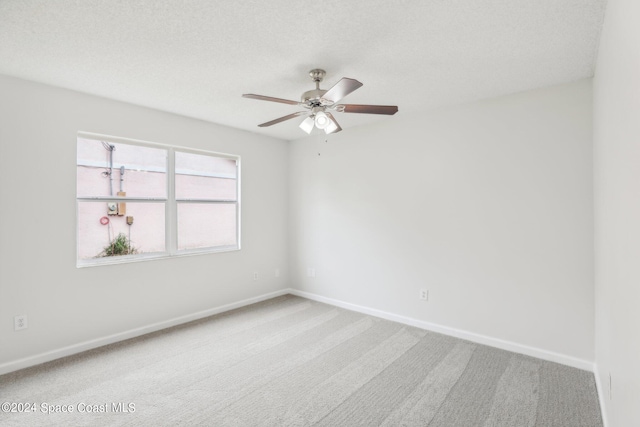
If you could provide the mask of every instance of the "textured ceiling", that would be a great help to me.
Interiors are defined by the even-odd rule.
[[[298,100],[302,92],[315,88],[307,72],[313,68],[324,68],[328,73],[321,87],[327,89],[342,77],[352,77],[365,84],[342,101],[347,103],[399,105],[399,116],[430,108],[466,102],[592,77],[606,0],[419,0],[409,1],[343,0],[303,1],[289,0],[251,1],[69,0],[0,0],[0,73],[163,110],[289,140],[305,136],[298,127],[301,117],[266,128],[257,128],[257,124],[301,110],[295,106],[241,98],[244,92]],[[370,122],[394,120],[394,116],[339,114],[335,116],[344,130]]]

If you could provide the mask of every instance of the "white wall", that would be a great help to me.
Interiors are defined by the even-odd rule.
[[[611,427],[640,426],[640,185],[640,25],[640,3],[636,0],[609,0],[607,9],[594,81],[595,242],[596,253],[595,272],[596,294],[596,353],[597,373],[602,389],[604,411]],[[609,393],[609,373],[611,377],[611,393]]]
[[[323,296],[530,347],[587,363],[593,360],[593,288],[591,152],[591,86],[589,80],[404,118],[402,112],[378,125],[352,129],[333,136],[301,139],[293,144],[200,121],[16,79],[0,76],[0,237],[0,368],[9,369],[22,359],[262,295],[291,287]],[[86,131],[242,155],[243,250],[235,252],[81,269],[75,267],[75,186],[76,132]],[[13,332],[13,315],[28,314],[29,329]],[[428,304],[417,298],[420,287],[431,291]],[[316,268],[316,278],[305,277],[307,266]],[[252,271],[260,271],[260,280],[252,281]],[[281,278],[274,278],[273,269],[280,268]]]
[[[594,354],[591,80],[578,82],[405,118],[401,112],[376,126],[354,128],[327,138],[320,136],[293,141],[290,154],[291,269],[292,287],[321,296],[480,335],[534,349],[575,366],[591,368]],[[430,302],[418,300],[419,288],[429,289]],[[309,266],[316,269],[316,278],[306,277]]]
[[[288,286],[287,213],[288,143],[281,141],[196,120],[11,78],[0,75],[0,296],[0,372],[22,366],[20,360],[99,338],[128,331],[284,289]],[[242,155],[242,251],[80,269],[76,269],[75,193],[76,185],[76,139],[78,130]],[[27,314],[28,330],[13,332],[13,315]],[[259,281],[253,281],[252,271],[260,272]],[[282,275],[274,278],[274,269],[279,267]]]

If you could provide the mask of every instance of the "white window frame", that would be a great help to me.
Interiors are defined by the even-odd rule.
[[[113,197],[105,196],[79,197],[76,193],[76,264],[77,268],[127,263],[186,256],[235,251],[241,250],[241,157],[236,155],[146,141],[86,132],[78,132],[76,140],[81,138],[167,150],[166,185],[166,198],[136,197]],[[212,203],[236,204],[236,245],[177,250],[177,208],[178,202],[185,203],[183,199],[177,200],[175,193],[175,151],[236,160],[236,200],[204,201],[187,201],[191,203]],[[79,203],[84,202],[95,202],[98,201],[120,203],[124,202],[147,203],[165,203],[165,252],[146,253],[86,259],[79,259]]]

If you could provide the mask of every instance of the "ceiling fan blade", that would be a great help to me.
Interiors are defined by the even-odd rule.
[[[288,100],[285,99],[272,97],[253,94],[243,94],[242,96],[246,98],[275,102],[287,104],[292,105],[301,105],[301,103],[296,101]]]
[[[326,115],[330,118],[331,122],[328,126],[324,129],[326,134],[336,133],[341,131],[342,129],[332,114],[326,111]]]
[[[293,113],[273,120],[271,121],[260,124],[259,127],[267,127],[299,116],[301,115],[308,114],[308,112],[306,111],[302,111],[294,113]]]
[[[378,114],[387,115],[391,115],[395,114],[398,110],[397,106],[370,105],[344,104],[336,106],[336,111],[348,113]]]
[[[348,78],[343,78],[329,89],[321,98],[322,100],[327,101],[333,103],[337,102],[363,85],[362,83],[354,79]]]

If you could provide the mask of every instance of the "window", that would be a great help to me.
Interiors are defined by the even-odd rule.
[[[240,216],[239,193],[239,157],[223,154],[83,133],[77,138],[77,266],[79,267],[239,249],[239,220]]]

